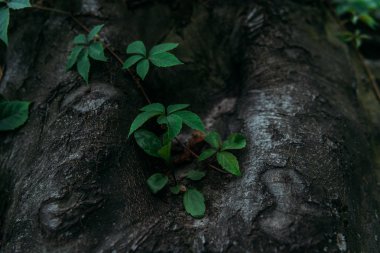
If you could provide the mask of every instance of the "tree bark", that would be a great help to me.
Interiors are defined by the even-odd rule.
[[[0,252],[376,252],[379,247],[378,189],[377,178],[380,167],[375,158],[379,151],[380,108],[371,90],[360,62],[354,52],[336,38],[338,26],[324,5],[315,1],[247,1],[218,0],[202,1],[113,1],[99,0],[65,1],[55,0],[43,4],[71,11],[88,27],[105,22],[104,35],[116,51],[125,58],[125,48],[132,40],[141,39],[150,46],[163,41],[175,41],[181,43],[176,55],[187,64],[166,70],[153,70],[144,84],[153,101],[167,104],[190,103],[193,111],[202,115],[208,129],[216,129],[225,135],[234,131],[245,133],[249,146],[239,154],[243,175],[237,179],[210,170],[205,180],[197,185],[205,194],[207,209],[206,216],[199,220],[189,217],[183,209],[181,198],[164,192],[158,196],[151,195],[145,184],[146,178],[161,166],[157,161],[148,159],[127,136],[130,124],[145,101],[128,74],[123,72],[117,62],[109,55],[109,63],[92,63],[90,85],[86,86],[75,71],[65,72],[65,65],[73,37],[82,31],[69,17],[33,9],[12,13],[9,48],[1,50],[5,67],[0,90],[7,98],[33,101],[27,124],[16,131],[0,134]]]

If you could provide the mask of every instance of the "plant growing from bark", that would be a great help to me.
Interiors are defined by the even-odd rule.
[[[375,29],[379,26],[375,18],[375,13],[379,10],[380,6],[380,2],[377,0],[335,0],[336,6],[336,11],[337,15],[344,18],[348,18],[352,25],[356,27],[361,23],[371,28],[371,29]],[[366,39],[370,39],[370,36],[364,34],[358,27],[353,31],[346,31],[340,34],[341,39],[346,42],[350,42],[354,44],[356,48],[360,48],[362,41]]]
[[[88,79],[90,68],[90,57],[94,60],[106,62],[107,60],[104,54],[104,49],[103,44],[99,40],[98,34],[104,25],[97,25],[89,32],[87,36],[83,34],[80,34],[75,37],[73,42],[74,46],[68,58],[66,69],[69,70],[76,64],[78,73],[81,75],[88,85]]]
[[[188,110],[189,104],[177,104],[166,107],[159,103],[152,103],[142,87],[139,79],[130,72],[134,80],[149,104],[140,109],[141,113],[133,121],[129,131],[128,138],[133,134],[138,145],[149,155],[163,160],[167,168],[172,174],[155,173],[147,179],[147,183],[152,193],[157,193],[170,184],[169,190],[174,194],[183,193],[183,204],[187,212],[195,218],[203,218],[206,209],[204,195],[189,182],[202,180],[206,175],[206,171],[199,166],[199,169],[187,171],[183,178],[176,177],[172,154],[173,142],[180,133],[184,125],[205,135],[205,126],[198,115]],[[98,25],[89,31],[79,20],[73,18],[81,27],[88,31],[88,35],[80,34],[75,37],[73,42],[74,46],[68,58],[66,67],[67,71],[76,65],[78,72],[87,83],[90,69],[90,59],[107,62],[104,52],[105,48],[123,65],[123,69],[129,69],[136,64],[136,73],[143,81],[150,70],[150,63],[157,67],[169,67],[183,64],[176,56],[169,52],[178,47],[178,43],[164,43],[153,46],[148,53],[143,42],[139,41],[132,42],[127,48],[127,54],[133,54],[124,62],[108,47],[104,46],[98,35],[104,25]],[[215,155],[217,162],[226,172],[237,176],[241,175],[238,160],[229,150],[245,148],[246,143],[245,138],[240,134],[231,134],[223,143],[219,134],[211,131],[204,139],[211,147],[207,149],[199,156],[190,150],[192,155],[197,158],[196,162],[202,165],[202,161],[210,159]],[[28,117],[29,102],[17,101],[7,101],[0,95],[0,131],[12,130],[24,124]],[[28,0],[0,0],[0,38],[7,44],[8,40],[7,31],[9,20],[9,9],[19,9],[31,6]],[[165,132],[159,136],[153,132],[140,128],[152,118],[156,118],[157,123]],[[51,11],[72,16],[70,13],[42,6],[32,6],[39,9]],[[209,164],[213,169],[221,170],[214,166]]]
[[[8,30],[10,15],[10,9],[13,10],[17,10],[25,8],[31,7],[30,1],[28,0],[0,0],[0,38],[7,46],[8,44]]]
[[[123,69],[128,69],[136,64],[136,72],[141,79],[144,80],[150,68],[150,63],[158,67],[170,67],[178,65],[183,64],[177,57],[168,51],[172,50],[178,47],[178,43],[165,43],[156,45],[150,49],[148,54],[146,48],[142,41],[137,41],[130,43],[126,50],[127,54],[133,54],[124,62]]]
[[[140,109],[141,113],[136,117],[131,126],[128,137],[133,134],[138,145],[141,148],[149,155],[163,160],[167,168],[172,174],[171,183],[168,175],[163,173],[156,173],[148,178],[147,183],[150,189],[153,193],[157,193],[162,190],[168,185],[172,185],[169,189],[174,194],[184,193],[183,198],[183,203],[186,211],[195,218],[200,218],[204,216],[206,208],[203,194],[195,188],[187,185],[188,181],[197,181],[203,179],[207,173],[203,169],[189,170],[184,178],[177,179],[175,172],[175,168],[172,162],[172,150],[173,142],[180,133],[184,124],[194,130],[205,132],[204,125],[199,116],[188,110],[189,104],[181,104],[169,105],[166,109],[161,103],[155,103],[146,106]],[[227,172],[237,176],[241,176],[238,160],[234,155],[226,150],[241,149],[246,146],[246,139],[240,134],[231,134],[223,143],[220,136],[217,132],[211,132],[206,136],[205,140],[212,147],[202,152],[198,159],[199,162],[210,158],[215,155],[219,164]],[[165,129],[164,133],[159,136],[152,132],[141,128],[145,123],[154,118],[161,129]]]

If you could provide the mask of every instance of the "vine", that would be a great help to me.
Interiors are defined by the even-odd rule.
[[[91,65],[91,60],[107,62],[105,49],[122,65],[122,69],[127,70],[144,97],[148,105],[141,108],[139,113],[132,123],[129,131],[128,138],[133,135],[138,146],[147,154],[164,162],[160,172],[155,173],[147,179],[147,184],[152,193],[157,193],[168,186],[171,193],[176,195],[183,192],[183,203],[186,211],[195,218],[201,218],[206,214],[205,199],[202,193],[194,187],[193,182],[201,180],[207,175],[206,165],[219,172],[240,176],[241,172],[237,157],[229,151],[246,148],[246,141],[244,136],[238,133],[233,133],[224,141],[216,131],[207,132],[201,119],[197,114],[188,110],[189,104],[176,104],[165,107],[159,103],[152,103],[141,83],[147,75],[152,65],[156,67],[171,67],[183,64],[171,51],[178,47],[178,43],[165,43],[153,46],[148,53],[143,41],[135,41],[128,45],[126,53],[130,55],[125,62],[107,45],[99,34],[104,26],[102,24],[89,29],[70,13],[60,10],[41,6],[31,5],[29,0],[0,0],[0,39],[8,46],[8,37],[7,33],[9,21],[9,10],[16,10],[31,7],[41,10],[53,12],[69,16],[88,33],[80,34],[73,39],[73,47],[68,57],[66,69],[69,70],[76,66],[77,71],[88,85]],[[12,130],[24,124],[28,117],[29,102],[17,101],[7,101],[0,97],[0,131]],[[180,145],[191,155],[192,161],[198,168],[186,171],[185,175],[178,176],[176,165],[173,160],[172,149],[176,142]],[[185,144],[177,139],[184,126],[189,127],[197,133],[202,141],[208,143],[209,147],[205,149],[198,155]],[[155,118],[158,126],[151,131],[142,127],[146,123]],[[135,64],[137,76],[131,69]],[[222,169],[216,166],[216,162]]]

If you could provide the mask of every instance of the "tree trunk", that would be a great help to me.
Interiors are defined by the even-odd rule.
[[[5,68],[0,90],[7,98],[33,101],[28,123],[17,131],[0,134],[0,219],[0,252],[376,252],[379,247],[378,189],[379,161],[375,161],[379,149],[380,109],[356,55],[336,38],[338,26],[325,7],[317,1],[179,0],[153,1],[58,0],[43,3],[73,12],[88,26],[106,23],[103,34],[119,54],[125,58],[125,48],[132,41],[140,39],[150,46],[163,41],[180,42],[177,55],[187,64],[166,70],[153,70],[144,84],[153,101],[169,104],[190,103],[193,111],[201,114],[209,129],[216,129],[226,135],[234,130],[244,133],[248,140],[248,148],[239,154],[243,175],[237,179],[209,170],[206,180],[198,185],[205,194],[207,210],[204,219],[194,220],[183,211],[181,198],[167,193],[152,195],[146,187],[146,179],[160,164],[147,158],[127,136],[130,124],[145,101],[131,79],[110,55],[108,63],[92,63],[90,85],[86,86],[75,71],[65,72],[65,65],[73,37],[83,31],[67,16],[31,9],[11,13],[10,46],[2,51]]]

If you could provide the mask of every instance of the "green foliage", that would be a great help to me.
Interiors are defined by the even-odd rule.
[[[132,123],[129,132],[128,137],[134,134],[136,142],[148,155],[164,160],[165,164],[168,168],[174,169],[172,162],[172,151],[173,141],[180,133],[184,124],[194,130],[205,132],[204,124],[198,115],[188,110],[189,104],[176,104],[165,107],[159,103],[153,103],[141,108],[139,113]],[[215,155],[217,161],[225,171],[237,176],[241,175],[239,165],[236,157],[226,150],[243,149],[246,145],[246,140],[241,134],[233,133],[223,142],[219,134],[215,131],[210,133],[205,137],[205,141],[210,144],[211,148],[205,149],[198,158],[198,161],[203,161]],[[170,193],[177,195],[184,191],[183,203],[187,212],[195,218],[202,218],[205,214],[205,207],[204,198],[201,192],[193,188],[187,188],[175,180],[175,186],[169,187]],[[161,173],[154,173],[147,181],[149,187],[153,193],[156,193],[164,188],[169,182],[169,178]],[[187,171],[185,177],[179,179],[181,182],[184,178],[187,183],[201,180],[206,176],[206,172],[200,169]],[[159,136],[152,132],[141,128],[146,123],[155,117],[158,125],[163,134]],[[134,43],[126,51],[145,53],[145,48],[142,43]],[[159,47],[154,49],[159,55],[161,50],[165,50],[165,47]]]
[[[234,175],[239,176],[241,175],[237,158],[231,153],[226,151],[222,151],[217,153],[217,159],[218,163],[222,166],[223,169]]]
[[[364,24],[373,29],[377,28],[378,24],[375,17],[379,17],[380,13],[380,0],[335,0],[336,8],[336,13],[344,18],[349,17],[349,21],[356,26],[360,23]],[[360,47],[364,39],[370,39],[370,37],[362,33],[358,28],[353,32],[348,31],[340,34],[341,39],[346,42],[350,42],[354,43],[355,47],[358,48]]]
[[[9,101],[2,99],[0,101],[0,131],[6,131],[13,130],[21,126],[27,121],[28,117],[29,107],[30,103],[29,102],[21,101]]]
[[[73,41],[74,46],[68,58],[66,69],[68,70],[72,68],[76,63],[78,72],[86,82],[88,85],[88,80],[90,69],[90,57],[94,60],[106,62],[107,58],[105,57],[103,44],[99,41],[97,41],[98,37],[98,34],[104,25],[97,25],[90,31],[88,35],[80,34],[75,37]]]
[[[189,188],[185,193],[183,199],[183,203],[185,208],[187,212],[195,218],[200,218],[204,217],[205,213],[205,202],[203,194],[197,190],[193,188]]]
[[[193,129],[201,131],[205,131],[204,125],[199,116],[192,112],[185,109],[190,105],[177,104],[179,105],[171,105],[167,107],[166,112],[164,106],[159,103],[155,103],[144,107],[140,109],[141,113],[136,117],[132,124],[129,132],[128,137],[150,119],[157,116],[157,123],[166,127],[167,130],[165,134],[166,142],[170,141],[176,137],[180,132],[184,124]]]
[[[29,7],[31,7],[30,1],[28,0],[8,0],[10,1],[1,0],[0,3],[0,38],[7,46],[8,44],[8,34],[7,34],[9,23],[10,16],[9,9],[17,10]]]
[[[215,155],[219,164],[223,169],[232,174],[237,176],[241,175],[239,164],[236,156],[231,153],[225,150],[229,150],[242,149],[246,147],[246,140],[244,136],[240,134],[236,133],[231,134],[223,143],[220,136],[217,132],[211,132],[206,136],[205,141],[210,144],[211,148],[203,151],[199,156],[198,161],[203,161]]]
[[[168,182],[168,177],[160,173],[156,173],[154,174],[148,178],[147,183],[150,189],[153,193],[157,193],[158,192],[164,188]]]
[[[371,38],[367,35],[361,33],[360,30],[355,30],[355,32],[353,33],[347,31],[340,34],[340,38],[345,42],[350,42],[354,43],[355,47],[359,49],[363,42],[361,41],[370,39]]]
[[[203,179],[206,175],[207,174],[203,171],[197,170],[191,170],[187,172],[186,178],[191,179],[189,180],[197,181]]]
[[[172,54],[167,52],[178,47],[178,43],[165,43],[154,46],[149,52],[148,54],[145,46],[142,41],[135,41],[128,45],[127,50],[126,49],[127,54],[133,54],[124,62],[123,69],[128,69],[136,64],[136,71],[139,77],[144,80],[150,68],[150,63],[158,67],[170,67],[178,65],[183,64],[177,57]]]

